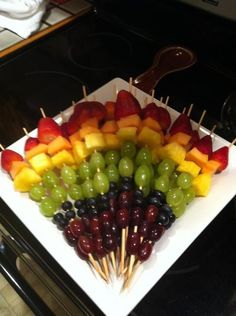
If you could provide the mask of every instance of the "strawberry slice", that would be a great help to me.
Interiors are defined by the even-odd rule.
[[[24,150],[24,151],[28,151],[35,147],[39,144],[39,142],[38,138],[32,137],[28,137],[25,143]]]
[[[138,100],[129,92],[125,90],[120,90],[117,95],[117,97],[115,107],[115,120],[119,120],[123,117],[124,117],[135,114],[141,116],[142,112],[141,107]]]
[[[38,139],[40,143],[48,144],[57,137],[61,135],[61,131],[60,127],[52,118],[48,117],[43,117],[39,120],[38,127]]]
[[[192,133],[192,128],[191,123],[189,118],[186,114],[182,113],[178,116],[178,117],[173,123],[169,131],[170,135],[173,135],[177,133],[178,132],[182,132],[186,134],[191,135]]]
[[[22,156],[16,152],[12,150],[8,149],[4,149],[1,154],[1,165],[4,170],[8,172],[10,172],[12,165],[13,162],[16,161],[22,161],[24,160]]]
[[[160,122],[160,119],[158,107],[154,102],[147,104],[142,110],[142,115],[144,119],[150,117],[155,120],[159,122]]]
[[[208,155],[210,158],[210,156],[212,153],[212,137],[209,135],[205,135],[207,136],[202,137],[194,146],[201,152],[204,154]]]
[[[213,152],[212,151],[212,155],[210,157],[211,160],[214,160],[220,163],[220,165],[217,172],[219,173],[220,172],[227,168],[228,164],[229,148],[230,147],[224,146],[220,148]]]
[[[171,118],[169,113],[168,110],[162,107],[158,107],[159,116],[160,118],[159,122],[163,130],[167,130],[170,127],[171,123]]]

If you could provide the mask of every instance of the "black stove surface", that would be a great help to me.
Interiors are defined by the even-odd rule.
[[[201,46],[208,43],[206,38],[199,47],[200,34],[197,40],[180,36],[180,30],[185,28],[186,20],[179,22],[177,30],[162,27],[159,36],[154,29],[151,34],[146,30],[142,32],[137,32],[140,26],[126,28],[119,23],[111,24],[103,13],[101,17],[91,13],[80,18],[72,25],[14,56],[6,58],[0,65],[0,101],[1,121],[0,126],[1,144],[8,145],[23,135],[22,129],[24,125],[29,131],[35,128],[40,115],[39,109],[41,105],[49,116],[53,116],[69,106],[71,102],[82,98],[82,85],[86,85],[88,93],[96,89],[115,77],[119,77],[128,80],[130,76],[135,77],[144,71],[151,65],[155,52],[164,45],[176,43],[185,45],[195,50],[198,55],[198,63],[186,70],[167,76],[161,80],[155,92],[157,97],[170,95],[170,106],[181,111],[184,106],[194,103],[192,118],[198,121],[203,110],[207,108],[207,117],[202,124],[210,129],[216,122],[218,127],[217,133],[230,139],[232,134],[226,132],[221,123],[221,109],[225,99],[235,88],[235,71],[226,65],[232,56],[227,59],[227,63],[223,64],[215,57],[209,62],[209,50],[204,54]],[[235,293],[236,276],[234,272],[236,264],[236,233],[235,204],[232,200],[227,206],[196,240],[138,305],[131,314],[136,315],[152,315],[157,314],[161,316],[184,315],[210,316],[225,315],[231,316],[236,314],[236,309],[233,301]],[[167,11],[162,11],[158,17],[161,25]],[[172,6],[168,14],[174,16]],[[204,18],[203,22],[208,23]]]

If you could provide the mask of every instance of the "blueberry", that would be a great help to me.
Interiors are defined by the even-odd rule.
[[[75,217],[75,211],[71,210],[68,210],[65,214],[65,218],[69,220]]]
[[[121,183],[132,183],[133,180],[132,177],[121,177]]]
[[[107,203],[109,201],[109,197],[107,193],[99,195],[98,194],[97,201],[98,199],[98,203]]]
[[[86,200],[86,204],[87,208],[92,208],[96,206],[97,202],[96,198],[89,198]]]
[[[71,210],[73,205],[72,204],[70,201],[64,201],[61,206],[61,207],[64,211]]]
[[[137,198],[134,200],[134,204],[137,206],[143,206],[144,203],[144,199],[142,197],[140,198],[141,197]]]
[[[159,207],[163,204],[162,203],[159,198],[159,197],[151,195],[152,196],[148,196],[148,203],[156,206]]]
[[[173,214],[172,208],[167,204],[162,204],[164,205],[161,205],[159,209],[161,210],[159,211],[164,211],[168,213],[169,217],[172,213]]]
[[[158,215],[157,221],[158,223],[163,225],[164,226],[168,225],[170,221],[170,219],[169,214],[165,211],[160,211]]]
[[[97,208],[91,208],[89,211],[89,216],[92,217],[100,215],[99,214],[99,212]]]
[[[108,195],[109,198],[117,197],[118,193],[118,192],[117,188],[116,190],[109,190]]]
[[[162,192],[158,190],[152,190],[151,195],[159,198],[160,201],[164,203],[166,200],[165,194]]]
[[[86,214],[87,214],[87,210],[85,206],[81,206],[77,211],[77,215],[80,217],[81,217]]]
[[[140,189],[136,188],[134,191],[134,197],[137,198],[143,198],[144,194],[143,196],[143,191]]]
[[[74,206],[77,210],[78,209],[82,206],[84,205],[84,201],[82,200],[77,200],[74,202]]]
[[[173,213],[169,215],[170,222],[173,223],[175,222],[176,218],[175,214]]]
[[[133,189],[133,184],[130,182],[123,182],[125,183],[121,183],[120,187],[120,191],[129,191]]]
[[[61,213],[56,213],[53,217],[53,222],[57,224],[62,220],[64,219],[64,215]]]
[[[110,190],[116,190],[117,188],[117,183],[113,182],[110,182]]]
[[[69,222],[68,219],[64,218],[59,221],[61,222],[58,222],[57,226],[59,229],[63,229],[67,226]]]

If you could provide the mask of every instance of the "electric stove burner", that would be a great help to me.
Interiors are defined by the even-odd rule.
[[[78,41],[70,48],[69,57],[74,64],[79,67],[86,70],[104,71],[113,69],[124,63],[124,60],[128,60],[131,56],[133,52],[133,48],[131,43],[125,38],[119,35],[112,34],[110,33],[102,32],[100,33],[94,33],[89,35],[82,40]]]

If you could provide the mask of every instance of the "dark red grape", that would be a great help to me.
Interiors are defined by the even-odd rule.
[[[81,221],[84,223],[85,227],[85,231],[88,233],[90,233],[90,218],[88,214],[86,214],[81,217]]]
[[[132,206],[133,202],[133,191],[124,191],[120,193],[118,199],[118,206],[121,208],[128,208]]]
[[[90,237],[83,235],[81,237],[80,235],[77,245],[83,254],[88,255],[88,254],[92,254],[94,251],[94,246],[93,241]]]
[[[122,208],[118,210],[117,209],[116,216],[116,221],[117,225],[121,228],[124,228],[129,225],[129,212],[127,208]]]
[[[138,232],[130,231],[129,232],[127,239],[126,250],[129,255],[135,255],[139,252],[138,251],[140,244],[140,234]]]
[[[141,237],[146,238],[148,235],[149,230],[150,226],[150,223],[148,221],[144,220],[140,223],[138,230]]]
[[[72,233],[70,229],[70,225],[69,225],[65,227],[63,232],[66,239],[68,243],[72,246],[76,244],[78,238],[75,237]]]
[[[110,199],[109,197],[109,203],[108,201],[109,205],[109,210],[110,212],[113,216],[114,217],[117,210],[118,205],[117,200],[115,197],[111,197]]]
[[[113,251],[117,248],[117,242],[115,234],[112,232],[108,233],[104,233],[103,238],[103,245],[104,247],[108,252]]]
[[[143,216],[143,212],[141,208],[139,207],[135,207],[131,210],[130,217],[130,224],[133,226],[137,226],[141,223]]]
[[[138,254],[137,253],[138,259],[138,260],[142,262],[142,261],[146,261],[150,256],[152,252],[153,246],[152,242],[147,240],[144,240],[139,247]]]
[[[149,205],[146,210],[145,213],[145,219],[150,223],[154,223],[156,220],[158,213],[158,208],[154,205]]]
[[[73,235],[73,236],[77,238],[83,234],[84,234],[85,230],[85,226],[82,220],[76,219],[72,219],[74,220],[70,221],[69,225],[71,232]]]
[[[94,245],[94,249],[95,253],[99,259],[100,258],[101,258],[105,256],[106,254],[106,252],[103,245],[103,238],[101,236],[97,235],[96,236],[95,235],[93,239]]]
[[[93,235],[97,235],[101,233],[101,226],[100,219],[96,216],[95,216],[91,218],[90,221],[90,231]]]
[[[100,216],[101,230],[105,232],[109,232],[112,230],[113,218],[113,214],[112,216],[111,212],[107,211],[103,211]]]
[[[148,239],[149,239],[154,242],[158,241],[161,237],[165,231],[165,230],[164,226],[159,224],[153,223],[150,228],[148,235]]]
[[[84,253],[80,250],[80,248],[78,244],[78,241],[76,247],[76,248],[78,256],[83,260],[88,260],[88,255]]]

